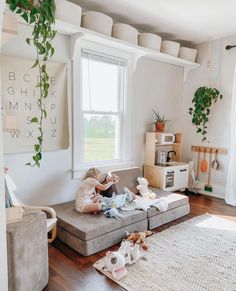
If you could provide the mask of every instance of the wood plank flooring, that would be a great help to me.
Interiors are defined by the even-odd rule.
[[[100,273],[92,267],[93,263],[105,255],[107,249],[89,257],[84,257],[68,247],[60,241],[55,241],[49,248],[49,271],[50,273],[48,286],[43,291],[119,291],[123,289]],[[223,200],[202,195],[200,196],[190,196],[191,212],[189,215],[155,229],[155,232],[159,232],[165,229],[182,222],[195,216],[207,213],[218,215],[224,218],[236,221],[236,208],[226,205]],[[115,250],[118,246],[112,247],[108,249]]]

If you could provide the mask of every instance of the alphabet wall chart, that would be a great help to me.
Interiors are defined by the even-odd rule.
[[[31,68],[34,61],[32,60],[6,56],[1,56],[0,63],[1,61],[2,100],[2,104],[7,115],[12,115],[17,117],[19,131],[4,132],[4,149],[5,153],[10,153],[33,152],[33,146],[37,140],[38,133],[37,124],[30,124],[31,117],[39,116],[39,111],[37,105],[37,98],[39,95],[39,88],[35,87],[38,82],[38,72],[37,68]],[[43,150],[46,151],[63,149],[68,148],[69,144],[68,124],[67,101],[67,68],[65,64],[54,62],[49,62],[47,66],[50,79],[50,87],[49,94],[44,103],[48,114],[43,126],[44,130],[44,139]]]

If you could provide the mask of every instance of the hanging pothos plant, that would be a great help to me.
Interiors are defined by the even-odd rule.
[[[198,134],[199,132],[202,136],[202,141],[206,141],[207,139],[207,125],[208,123],[212,105],[217,102],[217,101],[222,99],[223,96],[220,93],[216,88],[206,87],[199,87],[194,94],[194,97],[192,101],[193,105],[194,106],[189,108],[189,114],[192,115],[192,123],[196,126]]]
[[[42,159],[42,149],[44,137],[43,134],[43,122],[47,117],[47,113],[44,101],[48,96],[49,90],[49,76],[47,72],[47,60],[53,56],[55,50],[52,44],[52,41],[56,35],[56,31],[52,29],[52,26],[55,22],[55,9],[56,9],[54,0],[8,0],[10,10],[17,13],[24,19],[26,23],[33,25],[32,37],[27,38],[26,41],[28,45],[34,45],[36,49],[36,58],[32,68],[37,68],[39,73],[39,80],[36,86],[40,91],[37,103],[39,111],[39,115],[31,118],[31,123],[37,125],[39,133],[37,140],[34,146],[35,153],[32,157],[33,161],[26,164],[33,167],[36,166],[40,167],[40,163]]]

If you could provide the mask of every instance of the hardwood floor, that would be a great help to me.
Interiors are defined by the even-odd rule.
[[[107,249],[89,257],[84,257],[82,256],[59,241],[55,241],[49,248],[49,258],[50,274],[48,286],[43,291],[113,291],[123,290],[123,289],[100,273],[92,267],[93,263],[105,255]],[[227,219],[236,221],[236,208],[226,205],[223,200],[202,195],[200,196],[190,196],[191,212],[189,215],[155,229],[155,232],[159,232],[165,229],[182,222],[195,216],[207,213],[218,215]],[[115,250],[118,246],[112,247],[108,249]]]

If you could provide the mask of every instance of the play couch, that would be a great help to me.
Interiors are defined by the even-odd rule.
[[[56,210],[58,221],[58,238],[66,244],[83,255],[88,256],[113,245],[120,242],[126,235],[126,232],[141,231],[149,229],[153,229],[161,225],[181,217],[189,213],[190,209],[188,197],[178,194],[167,192],[157,189],[152,188],[153,191],[156,192],[158,197],[166,197],[168,204],[168,210],[162,213],[153,207],[146,212],[138,210],[126,211],[122,211],[123,218],[118,220],[105,217],[103,213],[95,214],[82,214],[75,211],[75,202],[73,201],[68,202],[52,206]],[[136,187],[137,185],[137,177],[141,176],[141,172],[139,168],[136,167],[117,171],[114,171],[120,178],[116,186],[118,193],[121,193],[124,186],[128,188],[135,193],[137,193]]]

